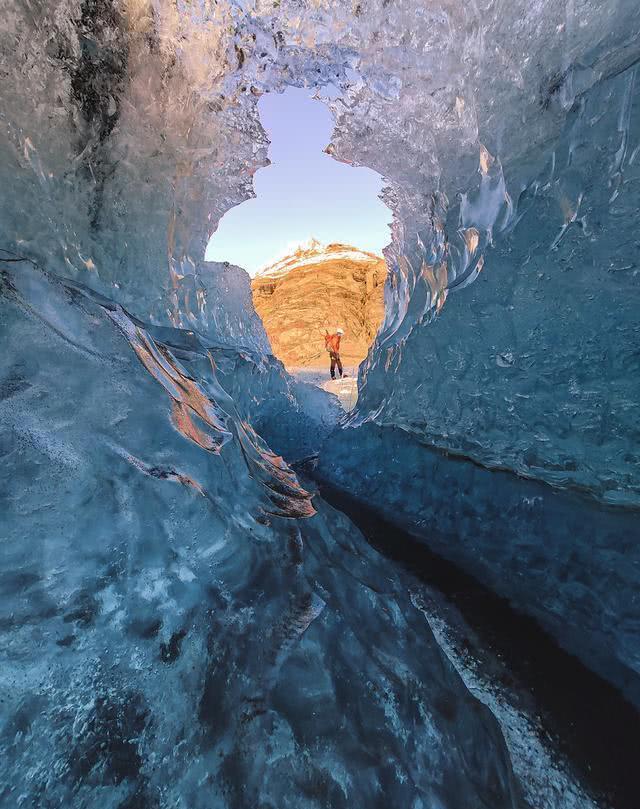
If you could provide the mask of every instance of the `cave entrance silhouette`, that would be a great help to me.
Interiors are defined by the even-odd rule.
[[[289,87],[282,93],[267,93],[258,101],[258,110],[262,124],[270,140],[268,166],[256,172],[253,182],[255,197],[227,211],[209,241],[205,256],[208,261],[227,261],[245,269],[251,276],[301,245],[315,239],[325,244],[340,243],[353,245],[365,251],[380,254],[389,241],[391,212],[380,198],[384,183],[383,178],[372,169],[340,163],[324,151],[330,141],[334,126],[333,116],[326,104],[310,96],[311,90]]]
[[[254,176],[255,197],[229,210],[208,243],[206,258],[211,261],[224,261],[244,268],[251,275],[254,304],[269,337],[274,353],[294,375],[335,392],[346,410],[353,408],[357,397],[357,371],[376,335],[384,313],[383,291],[387,266],[381,252],[389,241],[391,213],[381,198],[385,180],[371,169],[338,162],[326,151],[335,126],[331,111],[318,97],[332,100],[331,91],[325,88],[313,99],[308,89],[289,87],[282,93],[265,94],[258,103],[259,116],[269,139],[269,165]],[[324,336],[340,327],[345,331],[340,351],[345,371],[344,379],[331,382]]]

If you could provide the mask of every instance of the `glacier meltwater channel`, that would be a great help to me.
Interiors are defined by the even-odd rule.
[[[288,465],[314,455],[317,474],[388,516],[536,620],[560,643],[639,706],[640,702],[640,319],[638,241],[640,218],[640,6],[631,0],[490,0],[480,3],[403,0],[210,0],[6,0],[0,22],[0,639],[0,804],[4,807],[338,808],[511,809],[528,804],[495,715],[477,700],[433,636],[417,581],[373,550],[347,517],[327,505]],[[252,175],[266,163],[267,143],[255,106],[263,93],[330,85],[335,128],[328,154],[381,173],[393,219],[384,323],[360,371],[358,406],[343,423],[333,398],[290,378],[272,354],[243,269],[203,261],[207,239],[224,213],[252,195]]]

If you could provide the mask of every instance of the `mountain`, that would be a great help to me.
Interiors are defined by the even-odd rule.
[[[344,244],[323,245],[314,239],[264,269],[251,281],[255,308],[262,319],[275,355],[288,367],[322,367],[329,364],[323,337],[325,330],[333,331],[340,326],[345,332],[340,349],[344,366],[355,366],[364,359],[379,327],[384,311],[383,292],[386,275],[386,261],[381,257]]]

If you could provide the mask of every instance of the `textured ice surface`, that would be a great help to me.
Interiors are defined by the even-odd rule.
[[[472,285],[448,296],[438,319],[397,328],[388,320],[363,374],[357,423],[370,418],[380,425],[397,425],[431,444],[468,456],[490,467],[508,467],[523,475],[558,485],[587,490],[596,500],[640,507],[640,356],[637,351],[640,328],[640,268],[637,261],[640,200],[640,88],[632,68],[590,90],[577,101],[543,171],[525,186],[508,183],[514,195],[509,230],[496,237],[496,246],[485,253],[484,270]],[[422,266],[426,282],[433,283],[421,250],[413,254],[413,267]],[[460,225],[467,214],[461,205]]]
[[[260,355],[271,354],[271,348],[263,324],[253,309],[250,280],[245,270],[227,263],[201,262],[196,265],[195,271],[182,278],[179,288],[179,304],[172,319],[174,326],[186,329],[193,329],[219,344],[246,349]]]
[[[638,120],[636,70],[640,8],[636,2],[486,2],[482,6],[445,2],[331,2],[165,3],[63,0],[32,15],[23,4],[9,0],[0,41],[2,126],[0,130],[0,182],[13,192],[0,200],[4,249],[29,256],[120,301],[147,322],[215,329],[216,291],[236,287],[235,269],[214,281],[202,262],[205,244],[223,212],[251,194],[251,175],[266,162],[266,141],[255,108],[259,94],[286,85],[331,85],[337,125],[330,151],[340,159],[372,166],[388,180],[387,198],[395,214],[387,320],[368,366],[359,417],[406,426],[432,441],[535,477],[587,487],[607,502],[638,502],[640,463],[628,445],[637,441],[637,277],[633,255],[637,222]],[[427,322],[442,306],[446,324],[435,358]],[[493,286],[475,307],[466,286],[480,276]],[[457,315],[448,313],[447,295],[462,288]]]
[[[581,93],[569,111],[561,136],[547,144],[547,164],[525,184],[509,179],[533,168],[541,152],[533,147],[524,164],[516,160],[487,183],[496,165],[485,155],[480,159],[480,189],[462,199],[458,211],[448,211],[448,231],[464,226],[471,204],[482,214],[505,176],[511,192],[508,222],[483,257],[484,267],[473,283],[452,289],[425,258],[429,240],[398,259],[401,274],[419,269],[425,284],[436,293],[424,319],[410,307],[399,321],[392,310],[361,373],[358,406],[346,435],[330,444],[323,460],[323,474],[407,523],[442,553],[458,562],[534,616],[581,658],[640,702],[640,565],[637,554],[640,519],[640,354],[640,274],[637,261],[640,200],[640,97],[634,66]],[[527,485],[512,473],[553,486]],[[416,288],[410,301],[430,300]],[[465,235],[473,247],[479,235]],[[454,256],[450,242],[442,249]],[[508,470],[495,476],[485,470]]]
[[[254,106],[261,93],[291,85],[332,85],[330,104],[338,122],[329,151],[340,159],[372,166],[388,180],[387,199],[395,213],[387,320],[369,367],[359,409],[362,417],[402,424],[431,440],[545,479],[584,485],[609,502],[638,502],[638,462],[623,446],[637,440],[637,376],[633,348],[637,325],[635,247],[638,184],[637,63],[640,8],[633,0],[487,3],[344,2],[149,3],[144,0],[64,0],[31,13],[22,3],[8,0],[0,41],[1,70],[0,182],[13,192],[0,200],[4,248],[36,259],[119,300],[147,322],[215,327],[216,316],[204,310],[210,278],[202,263],[205,246],[223,211],[251,195],[251,176],[266,160],[266,141]],[[476,280],[486,260],[493,290],[474,323],[453,314],[434,359],[422,322],[445,305],[448,293]],[[460,309],[477,311],[465,289]],[[585,440],[564,436],[579,429],[587,421]]]
[[[409,597],[415,583],[376,555],[346,518],[318,501],[319,514],[292,472],[252,432],[218,382],[208,352],[189,332],[144,326],[116,304],[77,285],[64,284],[32,267],[4,264],[0,297],[3,351],[0,359],[2,439],[2,553],[0,802],[3,806],[128,807],[348,807],[432,806],[445,807],[517,807],[506,748],[491,713],[472,698],[436,644],[424,618]]]
[[[317,453],[330,432],[334,429],[343,414],[343,410],[338,401],[311,383],[296,378],[287,374],[282,363],[271,355],[264,355],[244,349],[232,349],[209,344],[208,348],[221,384],[231,395],[242,417],[250,423],[275,451],[284,455],[289,462],[295,462]]]

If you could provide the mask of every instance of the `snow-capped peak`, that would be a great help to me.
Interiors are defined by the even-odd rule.
[[[298,267],[322,262],[328,260],[345,260],[367,262],[378,260],[379,256],[359,249],[351,245],[337,243],[323,244],[314,238],[301,242],[290,243],[282,254],[259,270],[255,277],[271,277],[283,275]]]

